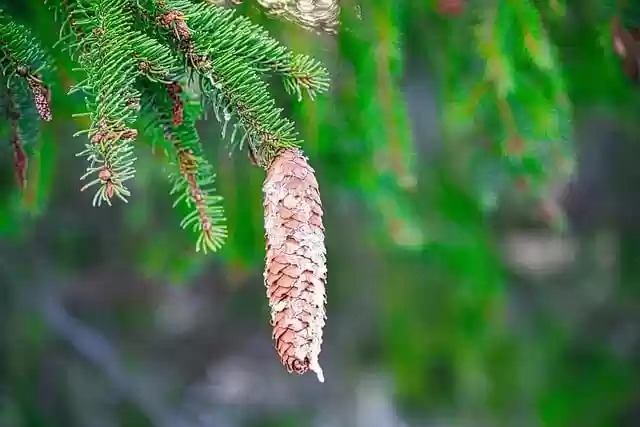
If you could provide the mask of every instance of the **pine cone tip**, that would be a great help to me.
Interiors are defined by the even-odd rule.
[[[319,382],[324,384],[325,380],[325,379],[323,371],[320,365],[317,360],[313,363],[310,363],[309,368],[310,371],[315,373]]]

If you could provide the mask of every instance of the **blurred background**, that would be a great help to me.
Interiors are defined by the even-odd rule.
[[[290,100],[274,80],[274,94],[298,124],[311,163],[317,171],[324,202],[329,275],[327,324],[321,360],[327,379],[322,385],[312,376],[287,375],[272,346],[268,307],[262,277],[264,254],[261,195],[263,172],[251,166],[243,152],[230,157],[215,119],[201,122],[201,137],[216,168],[229,222],[230,241],[218,254],[195,254],[193,238],[178,227],[183,212],[174,211],[161,161],[141,144],[131,202],[108,208],[92,208],[91,195],[79,192],[84,160],[75,156],[84,142],[72,136],[84,123],[71,115],[85,111],[82,96],[64,93],[79,78],[65,52],[53,47],[59,32],[50,12],[37,0],[6,6],[49,44],[56,57],[59,80],[53,90],[54,121],[45,125],[38,148],[33,147],[27,191],[16,190],[10,145],[0,146],[0,427],[536,427],[640,427],[640,233],[638,88],[626,77],[612,46],[610,21],[615,12],[592,0],[497,2],[463,2],[406,0],[342,1],[342,28],[338,36],[306,32],[289,23],[267,18],[251,0],[237,7],[290,47],[322,59],[334,76],[330,93],[314,102]],[[527,143],[527,162],[505,161],[514,138]],[[515,123],[506,124],[501,105],[512,110]],[[505,85],[520,96],[501,98]]]

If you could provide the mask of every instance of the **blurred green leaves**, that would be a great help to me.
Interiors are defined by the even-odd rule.
[[[451,65],[448,74],[462,78],[447,78],[445,109],[443,116],[446,132],[451,139],[472,138],[481,141],[470,155],[480,199],[490,209],[497,207],[494,200],[507,189],[524,190],[536,199],[544,199],[558,182],[566,180],[573,170],[574,155],[571,135],[572,107],[565,85],[555,46],[544,27],[538,10],[531,1],[506,1],[502,2],[488,2],[473,26],[472,34],[451,35],[453,42],[450,48],[456,52],[451,57],[468,57]],[[468,40],[472,40],[475,51],[468,48]]]

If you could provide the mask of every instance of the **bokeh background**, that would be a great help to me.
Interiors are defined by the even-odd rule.
[[[478,42],[470,28],[480,15],[443,16],[432,1],[343,1],[343,29],[338,36],[314,34],[266,16],[250,1],[237,7],[292,48],[322,58],[334,77],[331,93],[315,102],[290,100],[275,83],[274,92],[298,125],[323,192],[329,269],[328,318],[321,360],[328,381],[285,373],[272,347],[268,308],[262,278],[264,251],[261,199],[263,172],[251,166],[243,152],[230,157],[214,118],[200,123],[201,136],[217,171],[231,230],[227,246],[215,255],[195,254],[193,238],[178,228],[182,213],[172,209],[161,161],[141,142],[132,202],[110,208],[91,208],[91,195],[79,192],[84,160],[75,156],[84,143],[72,135],[84,124],[71,116],[84,110],[82,96],[64,94],[78,76],[66,54],[53,46],[58,34],[50,12],[37,0],[6,5],[16,17],[31,26],[55,52],[59,79],[53,93],[55,120],[45,126],[30,163],[29,187],[23,194],[15,188],[9,143],[0,144],[0,427],[502,427],[640,427],[640,222],[637,88],[627,79],[611,47],[610,16],[596,0],[530,2],[547,28],[557,60],[551,72],[563,79],[566,98],[570,102],[565,160],[578,162],[571,176],[546,163],[543,175],[551,177],[542,201],[558,201],[567,214],[567,227],[554,227],[542,221],[530,201],[496,182],[505,175],[501,163],[485,159],[480,168],[469,166],[499,134],[489,119],[469,131],[473,109],[452,117],[444,106],[474,95],[456,84],[487,78],[473,53]]]

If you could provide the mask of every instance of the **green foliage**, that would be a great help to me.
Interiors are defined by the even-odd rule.
[[[399,87],[402,78],[404,57],[401,48],[404,42],[399,24],[404,5],[396,2],[380,2],[378,6],[364,9],[365,19],[377,23],[369,26],[359,17],[357,9],[348,4],[343,5],[342,20],[345,27],[349,29],[341,34],[339,41],[339,49],[342,56],[350,59],[353,68],[344,76],[352,90],[343,90],[339,95],[339,101],[357,114],[350,114],[340,125],[335,136],[336,140],[346,139],[353,142],[331,149],[339,151],[343,173],[339,174],[341,181],[358,194],[361,200],[375,215],[376,221],[383,224],[384,234],[395,244],[405,248],[420,249],[427,240],[411,202],[417,188],[416,151],[407,114],[406,98]],[[372,82],[366,85],[359,82]]]
[[[204,173],[191,174],[204,194],[207,215],[215,220],[218,234],[198,244],[203,250],[219,246],[225,224],[233,231],[219,259],[235,285],[263,261],[260,197],[261,171],[249,167],[243,155],[227,160],[212,143],[217,136],[196,132],[194,125],[213,104],[231,148],[247,145],[259,154],[261,141],[250,117],[234,110],[238,100],[258,100],[254,114],[266,119],[264,130],[284,129],[283,144],[301,142],[282,114],[264,115],[281,88],[293,98],[325,90],[326,74],[311,57],[294,54],[266,34],[264,28],[287,45],[316,57],[335,55],[341,63],[331,95],[293,105],[293,115],[320,176],[327,210],[332,306],[346,308],[345,295],[359,301],[362,294],[380,294],[380,313],[376,312],[384,365],[393,372],[399,402],[437,412],[439,408],[471,417],[477,425],[517,425],[527,419],[550,426],[585,425],[620,425],[620,415],[637,393],[637,369],[610,346],[610,336],[600,339],[587,324],[584,338],[541,304],[547,296],[560,306],[582,298],[578,282],[525,286],[510,279],[497,250],[500,237],[486,219],[513,193],[529,202],[534,216],[541,201],[571,173],[575,155],[574,120],[595,105],[636,124],[639,98],[612,47],[611,19],[618,15],[626,28],[634,28],[638,14],[619,10],[612,0],[468,1],[465,13],[447,17],[438,12],[437,1],[363,2],[344,0],[335,53],[325,39],[263,17],[247,2],[235,12],[194,1],[169,3],[184,11],[198,53],[220,59],[211,72],[188,62],[194,58],[181,50],[174,29],[159,27],[153,2],[128,3],[132,30],[124,37],[139,65],[132,91],[140,94],[140,110],[131,112],[140,138],[156,148],[154,157],[137,147],[136,178],[131,206],[125,211],[131,229],[124,239],[147,272],[174,284],[199,274],[206,262],[184,249],[180,229],[163,229],[163,185],[158,184],[159,175],[170,174],[169,191],[176,183],[177,215],[199,220],[199,210],[183,196],[190,183],[180,170],[181,154]],[[414,94],[401,88],[411,61],[429,63],[415,68],[427,79],[434,77],[439,121],[432,135],[443,149],[424,156],[419,149],[428,144],[408,131],[407,103]],[[344,202],[349,209],[361,201],[373,218],[355,238],[338,211]],[[71,2],[76,25],[91,31],[96,1]],[[64,46],[76,39],[70,53],[79,59],[81,43],[71,29],[67,11],[57,8]],[[19,198],[13,196],[0,213],[3,233],[17,229]],[[174,101],[167,87],[177,82],[182,86],[183,124],[173,124]],[[31,29],[40,36],[48,32],[40,1],[33,0]],[[512,322],[510,292],[524,292],[524,309],[537,312],[514,314],[527,325]],[[611,317],[618,319],[620,306],[630,295],[612,290]],[[212,163],[217,171],[217,191],[225,195],[226,223],[221,223],[220,198],[213,190]],[[89,71],[67,67],[60,73],[78,83]],[[49,136],[40,157],[51,170],[53,144]],[[28,87],[23,85],[25,107],[37,118]],[[301,69],[316,76],[310,92]],[[238,297],[238,307],[247,310],[249,292]],[[204,237],[198,221],[186,225],[199,237]],[[553,290],[572,286],[564,302]],[[370,271],[384,283],[379,289],[365,274]],[[128,261],[131,252],[109,246],[113,257],[123,252]],[[57,101],[68,110],[75,97]],[[274,74],[274,86],[258,82]],[[355,258],[365,258],[366,267],[358,269]],[[56,64],[66,63],[64,56],[55,55]],[[156,167],[159,158],[167,171]]]
[[[221,247],[226,237],[226,227],[222,224],[225,220],[221,204],[222,197],[215,194],[215,174],[211,165],[204,156],[195,126],[202,109],[199,102],[188,99],[183,107],[181,124],[174,123],[170,113],[174,105],[169,91],[162,87],[145,91],[142,100],[142,118],[150,120],[143,126],[143,133],[150,136],[151,143],[164,142],[164,154],[169,157],[171,171],[169,178],[172,185],[171,194],[179,195],[173,205],[184,204],[189,210],[181,224],[182,228],[192,228],[197,236],[197,248],[204,250],[216,250]],[[191,197],[193,193],[197,194],[198,205],[192,206],[194,202]],[[210,227],[212,232],[206,232],[203,227]],[[181,86],[175,82],[176,88]]]
[[[296,55],[280,44],[263,29],[235,12],[206,2],[187,0],[156,1],[110,0],[63,0],[48,2],[58,18],[61,34],[59,42],[72,55],[82,79],[73,85],[70,94],[81,93],[86,99],[86,112],[74,117],[89,119],[88,127],[75,135],[86,135],[85,149],[78,154],[86,159],[87,171],[80,179],[89,181],[82,189],[96,188],[93,205],[111,204],[114,197],[126,202],[131,194],[129,181],[136,176],[136,149],[134,144],[140,129],[154,146],[162,146],[166,152],[175,202],[191,209],[182,222],[183,228],[193,229],[198,234],[196,248],[203,251],[220,249],[227,233],[220,197],[213,193],[214,171],[204,157],[200,139],[195,129],[196,122],[211,108],[222,125],[223,137],[227,136],[232,150],[246,145],[259,166],[267,168],[280,149],[299,146],[300,142],[293,122],[283,117],[264,79],[266,73],[279,75],[287,92],[300,100],[305,93],[311,98],[328,89],[328,73],[319,62],[305,55]],[[31,78],[11,79],[16,74],[39,76],[43,68],[52,64],[44,55],[36,40],[8,17],[2,25],[3,74],[13,92],[12,99],[20,113],[20,130],[33,129],[37,117],[34,113]],[[202,101],[202,108],[194,108],[189,100],[196,94]],[[173,95],[167,93],[173,84],[178,84]]]
[[[443,112],[446,133],[450,139],[473,138],[485,148],[471,152],[465,157],[476,177],[476,192],[487,209],[492,210],[499,206],[497,199],[506,192],[525,189],[525,193],[537,200],[544,200],[558,183],[566,180],[573,170],[573,148],[571,134],[572,108],[553,41],[549,38],[538,9],[531,1],[517,2],[491,2],[479,11],[479,16],[466,16],[454,23],[445,54],[454,59],[445,76],[445,108]],[[473,41],[474,51],[468,49],[470,37]],[[468,26],[471,31],[463,31],[463,26]],[[485,143],[482,135],[490,137]]]
[[[445,21],[426,5],[392,2],[362,9],[359,4],[344,5],[342,15],[344,30],[339,39],[339,49],[354,65],[346,79],[376,82],[353,93],[338,95],[358,113],[347,119],[348,126],[336,133],[336,138],[366,137],[365,151],[341,149],[344,162],[353,166],[346,178],[386,225],[386,233],[403,246],[418,248],[429,240],[430,231],[420,226],[412,204],[417,184],[414,148],[402,94],[398,89],[402,72],[404,37],[401,23],[424,16],[435,26],[441,45],[430,45],[431,57],[447,58],[446,70],[436,70],[441,76],[442,117],[447,148],[460,168],[468,169],[479,201],[489,211],[495,209],[502,194],[516,191],[540,204],[573,171],[571,94],[552,34],[554,21],[569,19],[566,4],[558,1],[543,5],[533,1],[513,2],[470,2],[467,13]],[[136,175],[134,139],[152,129],[137,123],[157,123],[162,111],[139,106],[144,99],[164,99],[163,108],[172,109],[176,99],[166,98],[167,85],[181,81],[181,97],[197,95],[203,107],[178,128],[163,116],[164,131],[144,135],[153,146],[163,145],[168,162],[180,162],[174,150],[197,153],[197,183],[189,184],[190,178],[178,172],[170,177],[181,196],[176,203],[192,206],[182,225],[198,229],[198,250],[217,250],[228,232],[222,220],[221,198],[212,194],[214,176],[194,124],[212,110],[232,151],[246,147],[257,164],[266,169],[280,149],[301,145],[294,123],[284,116],[270,92],[265,77],[278,75],[286,92],[300,101],[305,93],[311,99],[328,89],[328,74],[320,62],[304,54],[295,54],[267,33],[264,27],[230,9],[195,0],[112,0],[90,1],[71,0],[49,2],[60,27],[60,44],[69,51],[82,77],[71,89],[86,98],[86,112],[75,116],[88,118],[87,128],[77,134],[89,138],[82,153],[88,163],[83,190],[95,187],[94,205],[109,204],[114,197],[127,202],[130,195],[129,182]],[[18,25],[8,19],[4,29],[13,51],[38,74],[47,63],[36,41],[28,38],[28,30],[16,37]],[[37,118],[25,79],[16,79],[15,98],[22,103],[20,121],[27,123]],[[469,138],[479,140],[480,150],[454,142]],[[179,132],[180,148],[165,142],[171,132]],[[193,192],[207,194],[202,205],[194,198]],[[18,62],[8,57],[5,61],[16,69]],[[367,46],[374,46],[375,56]]]
[[[25,26],[14,22],[0,10],[0,57],[1,79],[4,84],[2,95],[4,112],[7,117],[16,121],[18,133],[21,143],[27,145],[33,145],[37,142],[40,116],[33,99],[31,84],[35,81],[51,81],[53,71],[51,58],[47,55],[37,40]]]

